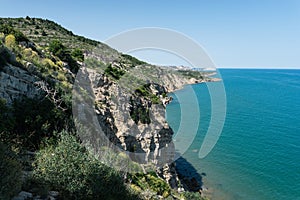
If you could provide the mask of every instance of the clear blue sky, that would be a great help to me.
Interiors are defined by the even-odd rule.
[[[300,1],[296,0],[198,0],[191,1],[167,0],[153,0],[149,1],[141,0],[133,0],[123,1],[109,0],[105,1],[99,0],[83,1],[59,0],[22,0],[6,1],[0,0],[0,17],[23,17],[27,16],[46,18],[57,22],[77,34],[102,41],[115,34],[129,29],[143,27],[159,27],[172,29],[183,33],[192,38],[205,48],[208,53],[219,67],[232,67],[247,68],[251,67],[276,68],[300,68]],[[164,54],[158,55],[150,53],[144,52],[135,54],[145,59],[162,64],[180,64],[180,60],[172,59],[172,57]]]

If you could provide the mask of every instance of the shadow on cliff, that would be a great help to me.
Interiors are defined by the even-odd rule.
[[[188,162],[185,158],[181,157],[179,157],[175,162],[176,170],[182,186],[185,190],[190,191],[197,191],[202,190],[203,183],[202,181],[202,177],[193,166],[192,164]]]

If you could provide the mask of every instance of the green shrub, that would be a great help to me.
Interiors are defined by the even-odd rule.
[[[21,146],[25,148],[34,150],[39,148],[41,144],[45,138],[53,137],[53,131],[60,131],[62,130],[71,123],[70,116],[68,112],[64,112],[56,107],[50,100],[46,99],[28,99],[17,100],[13,103],[12,112],[11,112],[15,119],[13,128],[9,136],[8,141],[12,142],[17,145]]]
[[[53,53],[55,55],[59,55],[59,53],[66,50],[66,47],[58,40],[53,40],[49,45],[49,51]]]
[[[42,32],[42,36],[47,36],[47,34],[43,29]]]
[[[106,74],[110,76],[117,80],[119,80],[121,77],[122,76],[125,74],[125,71],[121,69],[119,69],[116,67],[114,67],[110,64],[105,70],[105,74]]]
[[[134,57],[127,54],[122,54],[121,56],[131,62],[132,65],[135,66],[139,65],[146,64],[145,62],[141,61]]]
[[[0,26],[0,32],[5,33],[3,34],[8,35],[10,34],[14,35],[17,42],[21,42],[23,41],[27,42],[29,41],[27,37],[20,31],[13,28],[12,25],[2,24]]]
[[[150,84],[147,84],[143,85],[139,87],[135,90],[135,93],[139,96],[148,97],[146,98],[150,99],[153,104],[161,104],[162,102],[160,100],[159,96],[156,95],[151,92],[150,88]]]
[[[63,45],[61,41],[57,40],[54,40],[50,43],[49,47],[49,51],[53,53],[53,55],[57,56],[59,58],[63,61],[67,62],[70,67],[70,68],[73,73],[77,73],[78,69],[79,71],[79,66],[76,61],[77,60],[74,60],[70,54],[69,50]]]
[[[177,72],[181,75],[186,77],[188,78],[203,79],[204,77],[203,72],[199,71],[185,70],[178,70]]]
[[[80,145],[75,137],[64,131],[60,135],[60,139],[56,146],[48,146],[44,149],[39,151],[36,156],[34,176],[38,179],[47,184],[51,189],[58,190],[64,199],[135,199],[127,190],[120,175],[112,169],[102,164],[96,159],[93,156],[89,155],[85,148]]]
[[[83,51],[77,48],[73,50],[71,54],[73,58],[74,58],[79,61],[82,62],[84,61],[84,58]]]
[[[129,176],[132,181],[132,185],[133,184],[139,187],[143,190],[151,189],[153,191],[157,193],[155,194],[162,195],[166,198],[167,197],[171,194],[171,189],[169,185],[162,179],[157,176],[155,172],[149,172],[148,174],[138,173]]]
[[[150,124],[151,122],[150,116],[150,112],[149,108],[146,107],[140,104],[138,99],[136,97],[135,99],[131,97],[130,100],[131,107],[129,112],[131,117],[136,124],[138,124],[138,122],[141,122],[143,124]]]
[[[0,199],[9,199],[18,193],[21,189],[22,182],[21,177],[21,166],[19,162],[17,161],[16,156],[9,148],[0,142],[0,161],[1,159],[0,166]]]

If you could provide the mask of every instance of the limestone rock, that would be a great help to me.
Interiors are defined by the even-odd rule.
[[[10,104],[16,99],[19,99],[23,97],[34,98],[40,96],[42,92],[33,84],[36,82],[41,81],[41,79],[25,70],[15,66],[9,65],[8,65],[4,67],[4,68],[0,73],[0,97],[6,99],[7,103]],[[33,66],[28,67],[33,69]]]

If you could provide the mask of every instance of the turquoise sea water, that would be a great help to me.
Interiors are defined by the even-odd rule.
[[[203,177],[204,186],[208,188],[212,199],[231,199],[259,200],[270,199],[288,199],[295,200],[300,199],[300,70],[272,70],[224,69],[220,71],[226,91],[227,103],[227,113],[224,128],[220,137],[213,150],[203,159],[198,159],[198,152],[208,127],[210,120],[211,103],[206,84],[197,84],[173,93],[174,101],[167,106],[167,120],[176,133],[179,127],[184,130],[187,138],[190,134],[188,123],[184,127],[180,127],[180,120],[187,121],[194,123],[197,112],[192,112],[199,104],[200,116],[199,128],[196,137],[183,156],[201,173],[206,173]],[[180,108],[188,106],[191,111],[182,120]],[[191,101],[192,89],[196,94],[198,102]]]

